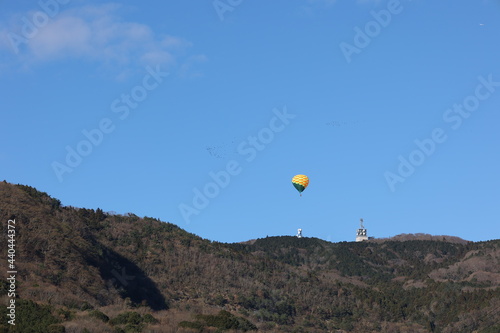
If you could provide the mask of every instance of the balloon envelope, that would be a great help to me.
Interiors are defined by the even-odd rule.
[[[292,178],[292,183],[296,189],[300,192],[304,191],[307,187],[309,183],[309,178],[305,175],[297,175]]]

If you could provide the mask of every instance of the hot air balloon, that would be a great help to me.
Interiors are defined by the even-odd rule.
[[[301,192],[303,192],[307,187],[309,183],[309,178],[305,175],[297,175],[292,178],[292,183],[295,188],[299,191],[300,195],[301,196],[302,196]]]

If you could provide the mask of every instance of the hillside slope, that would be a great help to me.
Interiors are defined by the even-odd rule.
[[[7,235],[7,220],[16,220],[16,249],[18,312],[16,327],[0,322],[0,332],[43,332],[47,331],[86,332],[210,332],[215,330],[289,332],[498,332],[500,319],[500,241],[470,243],[451,238],[442,240],[389,240],[359,243],[350,242],[332,243],[313,238],[270,237],[243,244],[225,244],[208,241],[187,232],[172,224],[148,217],[113,215],[97,210],[61,206],[60,201],[30,187],[2,182],[0,186],[0,214],[3,235]],[[6,281],[2,279],[2,301],[8,302]],[[7,255],[0,257],[0,267],[7,267]]]

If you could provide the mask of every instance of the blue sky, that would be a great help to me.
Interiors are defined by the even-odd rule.
[[[34,186],[61,200],[66,205],[156,217],[211,240],[234,242],[274,235],[292,235],[301,227],[304,235],[332,241],[354,241],[359,219],[363,217],[370,236],[381,238],[403,233],[449,234],[475,241],[499,238],[500,192],[499,124],[500,120],[500,1],[362,0],[197,1],[109,2],[66,0],[0,2],[0,88],[1,94],[0,169],[3,180]],[[290,182],[294,174],[308,174],[311,183],[301,198]]]

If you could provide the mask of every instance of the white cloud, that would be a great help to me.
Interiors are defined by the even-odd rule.
[[[40,30],[38,34],[28,41],[28,51],[37,61],[46,61],[59,58],[71,57],[75,57],[92,54],[96,46],[93,40],[95,37],[92,27],[87,24],[84,20],[76,17],[62,17]]]
[[[179,70],[179,75],[184,78],[190,78],[199,77],[203,75],[200,71],[196,70],[198,64],[207,62],[208,61],[207,56],[201,54],[199,55],[190,56],[180,67]]]
[[[178,62],[178,54],[182,54],[192,44],[179,37],[167,35],[159,36],[147,25],[141,23],[124,21],[118,14],[121,7],[114,4],[105,4],[97,6],[88,6],[61,11],[47,20],[45,24],[39,24],[39,28],[31,29],[26,28],[26,21],[33,23],[34,18],[39,12],[32,12],[20,17],[25,19],[17,20],[17,26],[12,23],[8,26],[0,26],[0,32],[6,38],[0,48],[8,48],[15,53],[15,59],[24,65],[31,66],[59,60],[81,60],[94,62],[107,68],[115,68],[121,72],[134,70],[134,67],[150,65],[160,65],[165,68],[172,67]]]

